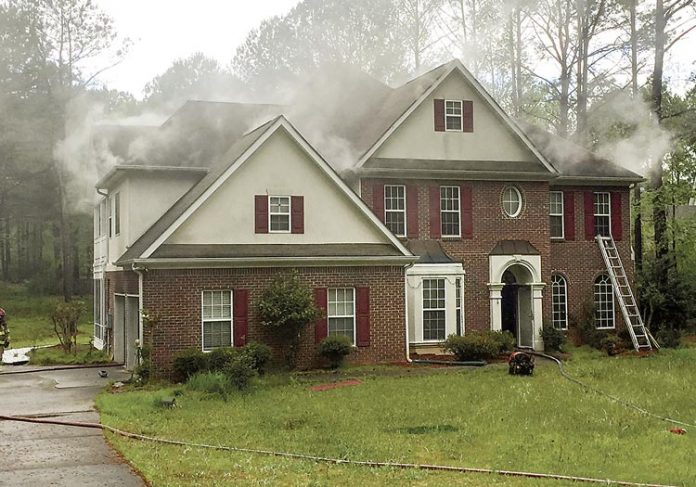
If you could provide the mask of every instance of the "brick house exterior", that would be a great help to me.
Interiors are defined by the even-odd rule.
[[[356,346],[350,360],[359,363],[404,361],[415,354],[436,352],[447,335],[488,329],[513,331],[520,347],[543,348],[540,332],[545,323],[566,329],[581,320],[588,305],[597,307],[596,325],[614,329],[622,324],[594,234],[612,235],[631,281],[630,186],[642,180],[639,176],[533,127],[522,127],[509,118],[457,60],[437,68],[400,87],[368,86],[384,107],[335,127],[338,135],[351,143],[357,158],[349,163],[322,159],[312,142],[326,154],[325,139],[308,140],[282,115],[284,108],[268,105],[187,103],[160,130],[206,119],[219,131],[219,115],[230,127],[207,162],[172,166],[169,159],[146,166],[116,166],[96,186],[108,194],[96,207],[95,224],[95,345],[109,348],[117,359],[135,366],[137,346],[150,347],[156,374],[168,375],[174,355],[187,349],[264,342],[278,350],[278,340],[260,325],[255,308],[261,294],[277,276],[293,269],[313,292],[326,317],[304,330],[299,358],[300,368],[318,366],[317,343],[330,334],[346,334]],[[234,126],[264,117],[271,120],[248,132]],[[311,127],[311,117],[300,125]]]

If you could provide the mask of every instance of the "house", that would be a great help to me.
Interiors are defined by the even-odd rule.
[[[448,335],[488,329],[512,331],[520,347],[543,348],[540,332],[545,322],[564,329],[594,303],[596,327],[613,330],[622,323],[610,277],[594,236],[611,234],[632,281],[629,191],[642,177],[533,127],[519,127],[458,61],[449,62],[395,89],[370,79],[369,104],[354,99],[340,122],[321,122],[352,149],[338,154],[317,131],[319,110],[307,109],[293,120],[292,110],[284,106],[225,103],[189,102],[160,127],[162,145],[138,161],[113,167],[96,185],[102,198],[95,210],[95,346],[109,348],[117,359],[134,366],[138,343],[150,347],[156,371],[166,375],[177,352],[194,347],[205,349],[261,341],[274,345],[274,337],[259,326],[254,309],[261,293],[278,274],[293,268],[314,291],[316,304],[326,311],[325,318],[309,327],[302,339],[300,364],[311,367],[316,357],[316,344],[329,334],[345,334],[356,347],[354,362],[405,361],[410,355],[434,352]]]

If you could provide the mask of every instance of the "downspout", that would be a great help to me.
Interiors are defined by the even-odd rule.
[[[132,264],[132,271],[138,275],[138,295],[139,303],[138,324],[139,332],[138,336],[139,342],[139,346],[142,347],[143,345],[143,279],[144,276],[143,271],[148,270],[144,267],[139,267],[135,264]]]
[[[410,354],[409,319],[408,280],[407,271],[415,265],[415,263],[412,263],[404,267],[404,287],[405,309],[405,331],[406,341],[405,345],[406,361],[410,364],[412,363],[412,359],[410,358]]]

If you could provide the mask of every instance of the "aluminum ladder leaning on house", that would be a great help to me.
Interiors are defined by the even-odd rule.
[[[596,239],[610,278],[614,292],[617,298],[635,350],[640,351],[651,351],[654,345],[659,350],[659,346],[645,326],[626,274],[615,243],[612,237],[597,235]]]

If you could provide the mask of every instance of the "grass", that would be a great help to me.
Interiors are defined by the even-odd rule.
[[[692,460],[696,439],[691,431],[682,437],[669,432],[671,425],[644,416],[584,390],[562,378],[553,364],[539,362],[534,377],[511,377],[502,363],[479,369],[427,369],[411,375],[411,368],[395,368],[395,375],[361,373],[362,385],[321,392],[309,392],[307,378],[273,373],[262,379],[252,392],[231,394],[225,400],[186,388],[150,386],[117,394],[104,393],[96,400],[105,424],[145,434],[205,443],[288,451],[350,459],[430,463],[510,469],[679,485],[696,485],[696,465]],[[228,453],[139,442],[109,435],[109,439],[154,486],[287,485],[378,485],[557,486],[577,484],[495,476],[340,466],[235,453]],[[633,356],[612,358],[583,349],[575,350],[566,370],[594,386],[633,401],[650,410],[696,424],[696,349],[667,350],[644,359]],[[179,394],[174,410],[155,408],[156,398]],[[343,376],[327,375],[324,382]],[[350,368],[341,374],[351,376]]]
[[[0,283],[0,306],[6,310],[12,348],[17,348],[57,344],[58,340],[49,317],[51,307],[60,297],[43,295],[39,296],[33,295],[27,290],[25,286],[12,284]],[[79,325],[78,343],[88,344],[93,334],[92,315],[92,296],[84,297],[86,311]]]
[[[30,365],[77,365],[100,364],[110,363],[111,359],[107,354],[88,345],[78,344],[78,348],[71,353],[66,354],[60,346],[56,346],[48,348],[41,348],[32,351],[30,355]]]

